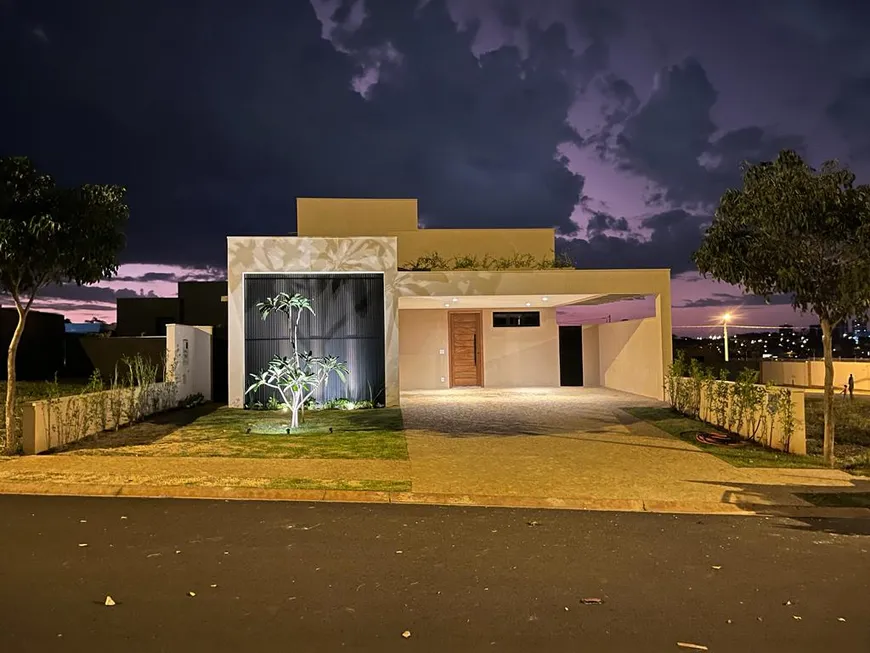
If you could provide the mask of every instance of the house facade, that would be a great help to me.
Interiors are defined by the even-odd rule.
[[[230,406],[244,406],[250,374],[260,371],[273,356],[290,354],[289,325],[280,315],[261,319],[255,304],[280,292],[300,293],[311,299],[316,316],[303,315],[299,324],[300,347],[319,355],[332,354],[347,362],[351,374],[345,383],[332,379],[320,398],[367,399],[390,406],[400,405],[401,392],[466,387],[502,388],[559,386],[574,366],[586,386],[601,386],[661,399],[664,373],[671,359],[670,271],[663,269],[621,270],[528,269],[528,261],[553,260],[554,229],[419,229],[416,200],[334,199],[298,199],[296,236],[228,237],[228,389]],[[560,341],[557,307],[605,303],[639,296],[655,296],[655,316],[636,320],[582,326],[582,345],[571,347]]]

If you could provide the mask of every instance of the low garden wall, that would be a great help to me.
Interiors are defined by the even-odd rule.
[[[804,392],[797,390],[742,381],[735,382],[706,377],[687,377],[670,375],[666,379],[666,396],[675,409],[684,414],[777,450],[802,455],[806,455],[806,430]]]
[[[177,406],[176,385],[170,381],[129,387],[121,386],[109,390],[83,393],[78,395],[58,397],[26,403],[22,408],[22,446],[24,454],[37,454],[104,431],[113,430],[125,424],[137,421],[151,415]]]
[[[167,337],[159,339],[165,354],[156,362],[149,356],[122,357],[106,375],[97,373],[81,394],[62,396],[56,383],[48,399],[22,403],[21,441],[24,454],[38,454],[104,431],[109,431],[192,401],[207,401],[211,399],[211,327],[167,324]]]

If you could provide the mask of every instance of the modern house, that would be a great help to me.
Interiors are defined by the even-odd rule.
[[[670,277],[667,269],[602,270],[530,269],[528,260],[554,260],[554,229],[419,229],[416,200],[336,199],[298,199],[296,236],[228,237],[228,380],[230,405],[242,407],[250,374],[261,370],[275,354],[290,354],[289,325],[282,315],[261,319],[255,304],[280,292],[298,292],[310,298],[317,316],[303,315],[299,324],[300,346],[317,354],[333,354],[346,361],[351,373],[346,385],[332,380],[321,398],[375,399],[389,406],[399,405],[402,392],[467,387],[499,388],[557,387],[567,378],[582,377],[584,385],[605,387],[662,399],[664,371],[672,359]],[[561,342],[556,310],[560,307],[611,302],[640,296],[655,297],[655,315],[642,319],[581,326],[582,344]]]

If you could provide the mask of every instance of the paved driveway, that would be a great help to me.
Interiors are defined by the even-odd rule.
[[[402,401],[411,465],[412,487],[415,492],[508,496],[668,501],[752,502],[804,505],[790,493],[798,486],[849,485],[848,475],[830,470],[774,470],[737,468],[628,415],[622,408],[664,404],[638,396],[599,388],[550,388],[505,390],[463,389],[402,394]]]

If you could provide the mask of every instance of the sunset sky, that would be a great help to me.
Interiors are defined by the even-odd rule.
[[[870,169],[870,40],[864,39],[870,4],[845,0],[658,0],[431,0],[419,3],[390,0],[295,0],[107,2],[103,0],[0,0],[0,63],[6,100],[0,104],[0,155],[26,154],[63,184],[112,182],[128,187],[131,218],[118,278],[91,288],[50,288],[36,307],[61,311],[75,321],[95,316],[112,321],[115,297],[139,294],[173,295],[175,280],[220,278],[224,272],[226,235],[283,234],[295,231],[295,197],[417,197],[425,227],[557,227],[559,250],[570,254],[580,268],[667,267],[673,269],[674,325],[708,324],[726,309],[738,309],[743,324],[810,323],[777,297],[771,307],[732,288],[700,279],[689,260],[724,188],[739,185],[739,162],[772,159],[781,148],[797,149],[814,165],[838,157],[867,182]],[[611,309],[617,314],[645,309],[643,301]]]

